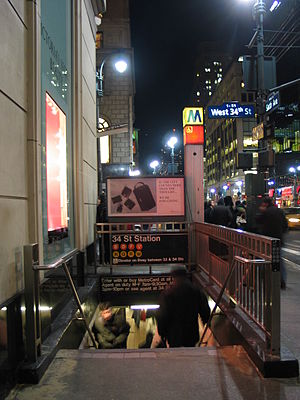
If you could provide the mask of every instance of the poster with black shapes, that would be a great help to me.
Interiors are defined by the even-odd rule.
[[[131,178],[120,177],[116,178],[107,178],[107,209],[109,218],[119,218],[134,217],[138,218],[151,217],[184,218],[185,214],[184,193],[184,177],[145,177]]]

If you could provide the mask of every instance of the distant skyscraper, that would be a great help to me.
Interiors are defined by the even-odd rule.
[[[161,153],[160,158],[161,158],[159,170],[158,169],[157,174],[162,175],[166,175],[169,173],[170,169],[169,164],[170,166],[172,161],[171,156],[171,149],[166,145],[162,148],[161,149]],[[175,174],[178,175],[183,175],[184,171],[183,170],[183,151],[181,147],[179,147],[175,149],[174,154]]]
[[[194,82],[191,97],[191,101],[192,105],[197,105],[206,106],[209,100],[219,83],[222,81],[224,74],[232,59],[229,55],[221,51],[222,43],[212,42],[206,42],[200,44],[200,49],[197,54],[196,62],[195,63]]]

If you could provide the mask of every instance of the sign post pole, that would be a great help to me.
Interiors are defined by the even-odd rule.
[[[203,148],[204,140],[204,117],[203,108],[185,108],[183,111],[184,148],[184,160],[185,182],[186,210],[187,220],[192,223],[204,221],[204,171],[203,164],[204,152]],[[190,245],[192,250],[190,253],[192,263],[196,263],[195,234],[195,230],[193,230],[191,236]]]

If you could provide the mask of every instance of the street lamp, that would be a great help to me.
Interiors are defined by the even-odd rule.
[[[157,160],[153,160],[150,164],[150,166],[153,170],[153,174],[155,175],[156,171],[157,166],[158,168],[159,162]]]
[[[173,136],[168,140],[167,144],[171,149],[171,165],[172,169],[171,170],[171,174],[174,175],[175,173],[174,153],[174,149],[175,145],[176,144],[178,140],[177,137]]]
[[[115,59],[114,65],[117,72],[121,73],[121,74],[125,72],[127,68],[127,63],[123,56],[119,54],[112,53],[103,58],[100,66],[96,72],[96,92],[97,96],[96,111],[96,127],[98,132],[100,125],[100,98],[104,97],[103,84],[103,69],[106,62],[108,58],[114,57]],[[103,180],[101,164],[100,149],[100,139],[97,139],[97,158],[98,180],[98,196],[102,191],[102,180]]]
[[[108,58],[115,57],[114,68],[115,66],[116,71],[122,74],[126,71],[128,66],[127,62],[124,57],[120,55],[110,54],[103,59],[98,71],[96,72],[96,76],[97,80],[99,83],[99,88],[97,85],[97,94],[99,97],[103,97],[104,93],[103,92],[103,79],[104,81],[103,73],[103,69],[106,62]]]

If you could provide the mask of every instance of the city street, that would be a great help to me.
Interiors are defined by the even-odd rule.
[[[291,230],[291,229],[287,232],[284,243],[282,247],[282,256],[286,262],[288,268],[292,266],[293,266],[297,268],[298,267],[300,271],[300,230]]]

